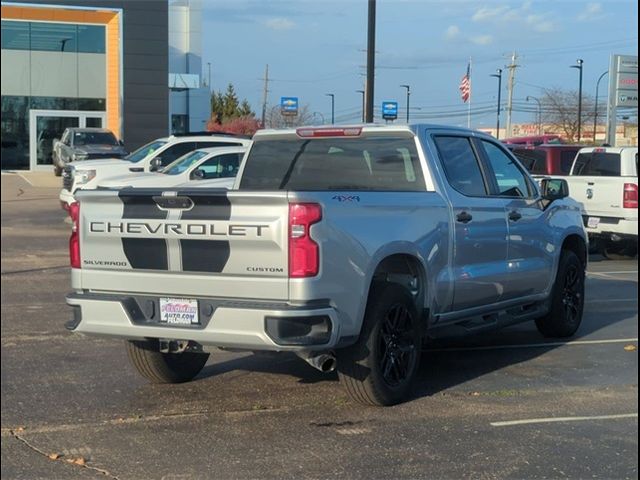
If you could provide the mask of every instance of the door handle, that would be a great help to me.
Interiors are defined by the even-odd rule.
[[[468,223],[473,219],[472,215],[465,211],[464,211],[457,214],[456,219],[459,222],[464,224]]]
[[[514,222],[518,221],[522,218],[522,214],[519,212],[514,210],[509,213],[509,220]]]

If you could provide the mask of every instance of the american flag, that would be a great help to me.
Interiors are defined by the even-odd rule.
[[[462,78],[459,88],[463,102],[466,103],[470,98],[471,92],[470,69],[472,64],[468,63],[466,74]]]

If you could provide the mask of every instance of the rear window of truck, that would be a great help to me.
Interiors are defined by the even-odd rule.
[[[426,187],[420,165],[414,139],[409,137],[361,137],[355,138],[285,139],[255,141],[246,160],[240,184],[240,190],[286,190],[309,191],[355,190],[384,191],[424,191]]]
[[[621,155],[618,153],[594,152],[581,153],[576,157],[573,175],[580,176],[621,176]]]

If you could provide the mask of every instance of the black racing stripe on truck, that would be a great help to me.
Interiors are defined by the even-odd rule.
[[[180,240],[182,256],[182,271],[221,273],[224,269],[230,257],[230,242],[226,240]],[[231,217],[231,204],[224,190],[214,194],[203,195],[201,191],[179,191],[178,196],[187,196],[193,201],[194,205],[192,209],[182,212],[181,220],[217,220],[228,221]]]
[[[180,240],[182,255],[182,267],[183,271],[203,272],[219,273],[223,271],[230,256],[230,245],[228,241],[222,240]]]
[[[163,270],[168,270],[168,246],[165,239],[121,238],[124,253],[132,267],[136,269]],[[154,195],[161,195],[161,191],[151,192],[147,191],[135,193],[124,189],[117,193],[123,204],[123,219],[167,219],[168,212],[159,209],[153,199]]]
[[[194,204],[193,208],[182,212],[181,218],[193,220],[230,220],[231,212],[231,204],[227,196],[226,191],[221,191],[215,194],[204,195],[200,192],[186,191],[179,191],[177,196],[186,196],[190,198]]]

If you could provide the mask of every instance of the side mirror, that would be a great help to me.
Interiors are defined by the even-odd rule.
[[[124,147],[124,143],[123,140],[119,139],[121,140],[118,140],[118,144],[123,147]]]
[[[205,177],[205,173],[204,171],[200,169],[197,169],[192,172],[192,178],[198,180],[203,180]]]
[[[551,178],[543,178],[540,183],[542,198],[551,202],[557,200],[565,198],[569,196],[569,188],[568,183],[565,179]]]
[[[162,166],[162,161],[160,157],[156,157],[150,160],[150,171],[155,172],[153,171],[158,171]]]

